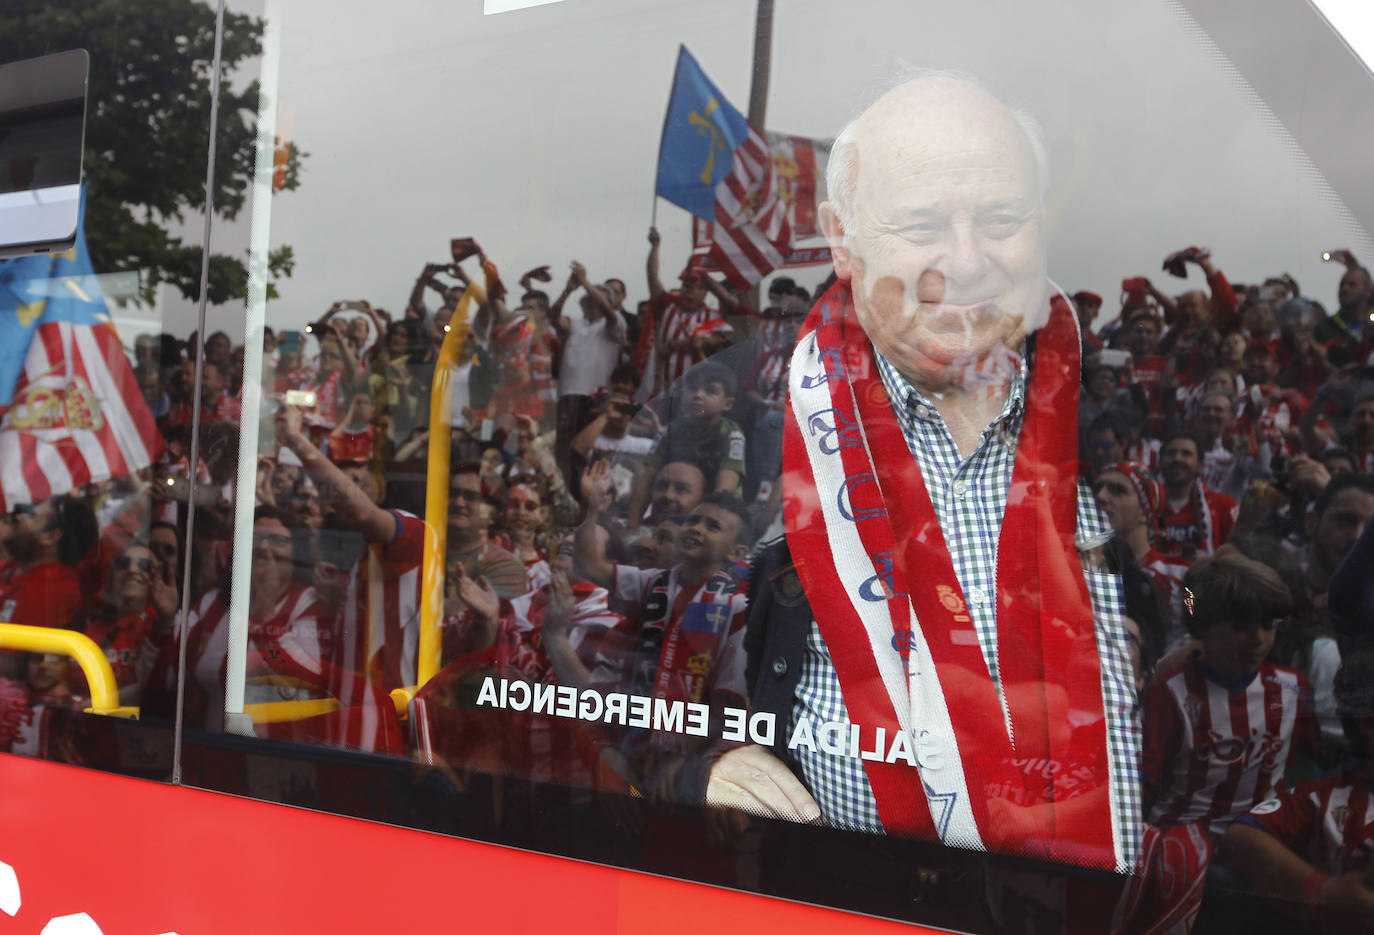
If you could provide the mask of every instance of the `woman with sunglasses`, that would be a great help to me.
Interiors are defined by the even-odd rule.
[[[80,629],[103,650],[112,667],[122,704],[138,704],[140,662],[147,666],[156,655],[160,644],[169,638],[179,601],[173,570],[158,559],[149,548],[137,541],[125,546],[112,563],[105,587],[86,606],[80,619]],[[84,681],[77,672],[73,677],[76,682]],[[76,690],[84,694],[84,685]]]

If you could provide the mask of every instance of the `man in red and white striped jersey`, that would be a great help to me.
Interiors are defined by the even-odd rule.
[[[338,466],[325,457],[303,431],[300,411],[287,405],[278,417],[277,430],[280,444],[295,455],[315,484],[332,493],[335,524],[363,535],[368,548],[349,568],[337,569],[349,576],[340,607],[335,661],[343,670],[366,674],[385,689],[415,684],[415,663],[418,634],[424,523],[412,514],[380,508],[384,480],[363,461],[351,461]]]
[[[1195,823],[1217,836],[1279,785],[1294,750],[1310,746],[1313,725],[1307,682],[1300,673],[1265,662],[1275,639],[1275,619],[1291,611],[1291,596],[1277,573],[1231,549],[1197,562],[1184,578],[1185,615],[1191,632],[1202,641],[1203,649],[1173,675],[1154,682],[1146,692],[1144,707],[1144,746],[1142,760],[1148,820],[1159,828]]]
[[[1336,679],[1336,695],[1356,757],[1354,765],[1343,774],[1300,783],[1292,792],[1283,791],[1257,805],[1227,829],[1221,859],[1242,873],[1259,892],[1275,898],[1281,908],[1302,909],[1310,927],[1344,931],[1368,930],[1374,921],[1374,757],[1374,655],[1367,649],[1347,657]]]
[[[707,304],[706,273],[689,269],[682,274],[679,292],[666,291],[659,276],[659,252],[660,238],[656,228],[651,228],[649,234],[650,250],[647,262],[647,274],[652,310],[653,329],[651,335],[641,336],[641,342],[651,337],[652,366],[644,362],[645,379],[651,395],[662,394],[699,359],[694,339],[705,326],[719,318],[718,312]]]

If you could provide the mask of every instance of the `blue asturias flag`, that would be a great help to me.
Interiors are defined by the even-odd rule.
[[[655,193],[707,221],[715,220],[716,186],[731,170],[733,153],[751,134],[746,119],[724,96],[705,74],[685,46],[681,46],[661,139]]]

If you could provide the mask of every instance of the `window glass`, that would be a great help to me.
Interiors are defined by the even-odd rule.
[[[106,191],[92,255],[161,300],[146,340],[111,311],[157,430],[147,457],[102,495],[11,505],[9,557],[21,569],[28,540],[73,548],[61,511],[81,502],[101,543],[85,586],[45,580],[43,595],[109,590],[105,603],[149,616],[126,686],[141,720],[109,731],[121,750],[179,715],[179,777],[197,785],[964,930],[1062,929],[1070,918],[1136,925],[1243,918],[1262,930],[1367,920],[1371,707],[1365,583],[1374,511],[1374,295],[1365,183],[1336,113],[1369,115],[1374,83],[1310,8],[1274,3],[1270,27],[1202,3],[948,5],[575,0],[498,13],[403,0],[392,4],[231,2],[224,22],[206,316],[199,324],[198,186],[205,173],[208,12],[188,5],[186,35],[137,60],[187,64],[150,91],[92,47],[92,113],[176,121],[125,190]],[[93,121],[87,138],[90,194],[131,175],[118,159],[141,143]],[[69,613],[45,624],[106,632]],[[12,660],[9,685],[39,692]]]

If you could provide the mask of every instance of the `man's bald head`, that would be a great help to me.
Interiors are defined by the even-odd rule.
[[[850,220],[858,187],[861,141],[866,129],[894,119],[913,122],[931,121],[922,125],[931,137],[940,134],[952,118],[959,125],[966,125],[972,113],[964,107],[987,108],[994,114],[999,112],[1015,124],[1034,161],[1042,206],[1048,187],[1048,158],[1043,129],[1035,118],[1021,108],[1009,109],[971,78],[954,72],[922,71],[887,91],[840,131],[833,143],[827,166],[827,185],[829,197],[843,223]]]
[[[1016,115],[974,82],[942,73],[913,79],[886,93],[840,134],[830,159],[831,199],[819,208],[820,227],[830,243],[836,276],[850,283],[857,319],[876,348],[919,388],[930,392],[1002,381],[1013,367],[1007,352],[1019,353],[1026,334],[1044,324],[1048,310],[1043,214],[1043,149],[1032,121]]]

